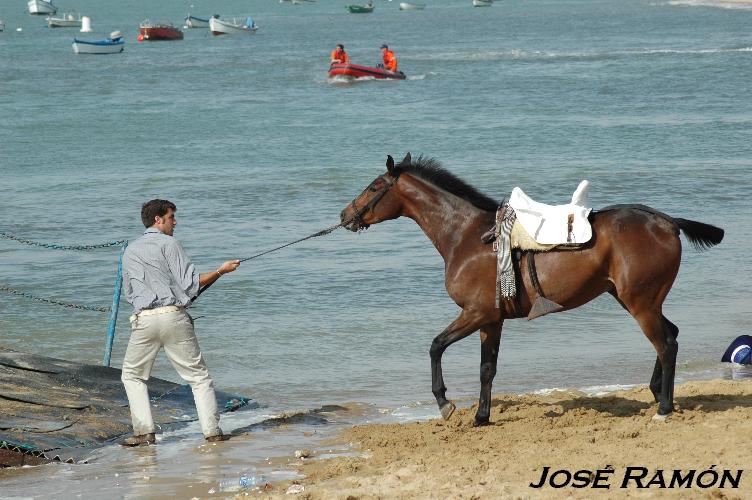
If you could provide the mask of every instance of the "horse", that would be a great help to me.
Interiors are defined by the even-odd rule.
[[[526,259],[518,259],[517,301],[503,300],[497,305],[496,278],[496,256],[490,246],[481,242],[481,236],[494,225],[498,203],[446,170],[435,159],[420,157],[414,163],[409,152],[398,165],[387,155],[387,171],[371,182],[340,214],[341,226],[356,232],[378,223],[403,216],[414,220],[433,244],[445,262],[445,287],[449,296],[461,309],[459,316],[433,339],[430,349],[432,390],[443,418],[448,421],[457,406],[447,398],[442,371],[442,355],[449,346],[479,330],[481,346],[480,380],[481,388],[474,426],[489,425],[492,382],[496,374],[503,320],[527,316],[538,295],[529,275]],[[575,250],[553,250],[534,254],[539,288],[564,311],[576,308],[607,292],[634,318],[658,354],[649,386],[659,408],[653,418],[664,419],[674,410],[673,399],[679,328],[663,315],[662,305],[679,271],[682,247],[679,236],[681,231],[699,251],[721,243],[724,229],[696,221],[672,217],[644,205],[613,205],[591,213],[592,239]]]

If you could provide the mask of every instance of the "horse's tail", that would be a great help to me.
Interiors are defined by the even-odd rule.
[[[687,238],[694,246],[696,250],[701,251],[708,249],[720,243],[724,237],[725,231],[718,227],[712,225],[685,219],[672,217],[673,220],[684,233]]]

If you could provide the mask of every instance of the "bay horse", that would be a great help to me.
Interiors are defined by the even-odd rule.
[[[496,373],[502,326],[505,319],[527,316],[537,293],[528,275],[526,259],[519,259],[518,304],[503,299],[496,308],[496,256],[489,245],[483,243],[480,238],[494,223],[498,203],[444,169],[434,160],[421,157],[413,162],[409,152],[399,164],[387,156],[387,172],[379,176],[341,212],[342,225],[352,231],[363,230],[374,224],[404,216],[415,220],[445,261],[445,287],[450,297],[461,309],[459,316],[434,339],[430,347],[432,390],[444,419],[449,420],[456,406],[447,399],[441,363],[443,353],[452,344],[480,329],[481,352],[480,375],[481,390],[474,426],[489,424],[492,382]],[[547,298],[569,310],[581,306],[605,292],[610,293],[634,318],[657,352],[657,358],[649,386],[658,404],[656,418],[663,418],[672,412],[678,328],[662,314],[662,305],[677,275],[681,257],[680,230],[699,251],[720,244],[724,230],[708,224],[669,216],[643,205],[614,205],[591,213],[590,217],[593,233],[591,240],[575,250],[554,250],[535,254],[539,285]]]

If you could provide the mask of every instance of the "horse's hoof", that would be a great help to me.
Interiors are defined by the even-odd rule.
[[[445,420],[449,420],[449,419],[455,411],[456,407],[452,402],[448,402],[440,408],[441,414],[443,419]]]
[[[489,419],[478,419],[476,418],[473,423],[473,427],[481,427],[490,425]]]
[[[664,422],[665,422],[670,414],[664,414],[656,413],[652,418],[653,421]]]

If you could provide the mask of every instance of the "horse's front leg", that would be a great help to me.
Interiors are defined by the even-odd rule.
[[[453,343],[466,337],[478,329],[482,323],[482,320],[463,310],[459,317],[452,322],[446,329],[433,340],[430,350],[432,377],[432,391],[435,396],[443,418],[448,420],[456,408],[454,404],[446,399],[446,389],[443,378],[441,363],[441,359],[444,352]]]
[[[497,370],[497,363],[503,322],[499,322],[494,324],[482,327],[480,332],[481,346],[480,380],[481,384],[479,403],[474,422],[474,426],[481,426],[489,424],[492,383]]]

